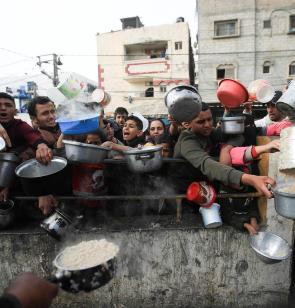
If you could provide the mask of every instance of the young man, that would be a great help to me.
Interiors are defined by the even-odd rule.
[[[262,192],[266,197],[271,198],[272,194],[266,187],[267,184],[274,185],[276,181],[266,176],[257,176],[244,173],[229,166],[221,164],[213,159],[210,155],[210,147],[222,141],[218,139],[217,132],[213,127],[213,121],[212,114],[207,104],[202,103],[202,110],[197,116],[193,115],[185,122],[183,124],[187,129],[182,132],[175,146],[174,153],[174,158],[183,158],[190,162],[190,163],[211,181],[217,180],[227,186],[231,186],[235,188],[239,188],[243,185],[253,186],[256,190]],[[234,146],[237,144],[231,144]]]
[[[37,96],[29,102],[28,107],[28,112],[30,116],[32,122],[48,145],[52,148],[56,147],[56,143],[61,133],[58,125],[56,121],[56,111],[54,103],[46,96]]]

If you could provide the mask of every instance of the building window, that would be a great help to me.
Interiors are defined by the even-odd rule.
[[[182,42],[181,41],[179,42],[175,42],[175,50],[181,50],[182,48]]]
[[[268,20],[264,20],[263,23],[263,27],[264,29],[268,29],[271,28],[271,20],[270,19]]]
[[[163,93],[167,92],[167,87],[163,85],[160,85],[160,92]]]
[[[216,79],[219,80],[226,78],[235,79],[235,67],[232,65],[221,65],[217,67],[216,72]]]
[[[270,72],[270,68],[271,64],[270,61],[265,61],[263,65],[263,74],[269,74]]]
[[[155,88],[152,87],[148,88],[145,92],[145,97],[154,97],[154,89]]]
[[[224,37],[230,37],[239,36],[239,24],[238,20],[228,20],[224,21],[215,21],[214,24],[214,36],[215,38]]]
[[[290,18],[290,26],[289,31],[293,33],[294,31],[295,33],[295,15],[291,15]]]
[[[295,76],[295,61],[293,61],[289,66],[289,76]]]

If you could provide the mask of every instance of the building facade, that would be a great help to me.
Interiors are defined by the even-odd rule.
[[[295,0],[251,0],[247,1],[237,0],[197,0],[198,16],[198,65],[199,89],[204,101],[209,102],[217,102],[216,91],[219,80],[226,78],[238,79],[247,86],[252,81],[256,79],[267,79],[275,89],[281,90],[290,79],[295,79]]]
[[[103,89],[111,95],[111,103],[106,107],[105,112],[110,114],[119,106],[125,107],[129,112],[138,111],[145,115],[156,115],[167,114],[167,109],[164,102],[165,93],[171,88],[177,85],[194,83],[194,64],[190,38],[189,26],[182,18],[178,18],[177,22],[173,24],[163,25],[148,27],[143,26],[138,17],[122,19],[122,30],[119,31],[97,34],[98,76],[98,86]]]

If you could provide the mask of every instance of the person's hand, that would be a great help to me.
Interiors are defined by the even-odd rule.
[[[47,165],[51,160],[53,156],[52,150],[44,143],[42,143],[38,145],[36,152],[36,159],[41,163]]]
[[[64,146],[63,140],[64,138],[64,134],[62,133],[59,137],[57,141],[56,146],[58,148],[63,148]]]
[[[258,176],[244,173],[242,176],[241,181],[244,185],[248,185],[254,187],[257,191],[262,193],[264,194],[266,198],[272,198],[272,192],[268,189],[267,185],[275,186],[276,182],[271,178],[267,176]]]
[[[56,207],[58,203],[56,199],[51,195],[45,195],[47,196],[42,196],[38,197],[38,206],[41,211],[45,215],[51,214],[50,213],[54,207]]]
[[[3,188],[0,190],[0,201],[4,201],[8,200],[9,190],[9,188],[7,187]]]
[[[58,286],[45,280],[40,278],[32,273],[28,272],[22,274],[15,279],[5,290],[5,294],[10,294],[16,297],[19,301],[22,307],[23,308],[45,308],[49,307],[53,299],[57,295],[58,291]]]
[[[179,126],[178,122],[175,120],[174,119],[169,113],[167,118],[170,124],[174,126]]]
[[[258,234],[259,228],[260,228],[257,222],[257,219],[254,217],[253,216],[250,220],[250,223],[244,223],[244,227],[246,228],[250,235],[253,235]]]
[[[9,136],[8,136],[7,132],[1,124],[0,125],[0,138],[1,136],[4,140],[6,144],[6,146],[11,147],[12,147],[11,141]]]
[[[102,146],[100,147],[112,148],[112,146],[114,143],[110,141],[106,141],[100,145]]]
[[[278,139],[274,139],[276,140],[273,140],[264,146],[266,146],[266,151],[268,152],[279,151],[280,149],[280,140]]]

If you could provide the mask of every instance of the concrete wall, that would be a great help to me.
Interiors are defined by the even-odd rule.
[[[289,64],[295,60],[294,54],[295,44],[295,35],[288,34],[289,30],[289,16],[295,13],[294,1],[290,0],[271,1],[261,0],[252,0],[248,1],[236,0],[226,0],[222,1],[210,0],[198,0],[198,11],[199,15],[198,22],[198,47],[199,59],[198,63],[199,69],[199,88],[204,101],[211,102],[217,102],[216,91],[217,87],[216,74],[216,68],[220,65],[233,64],[236,68],[236,78],[242,82],[247,86],[252,80],[259,79],[267,79],[276,89],[280,89],[287,83]],[[231,19],[238,19],[240,23],[240,36],[231,38],[214,38],[214,21],[229,20]],[[271,61],[270,74],[263,74],[262,69],[264,61]],[[263,20],[271,19],[271,29],[263,29]]]

